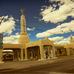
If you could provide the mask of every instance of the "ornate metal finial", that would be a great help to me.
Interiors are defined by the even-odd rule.
[[[26,8],[22,8],[20,9],[22,13],[23,15],[23,13],[25,9]]]

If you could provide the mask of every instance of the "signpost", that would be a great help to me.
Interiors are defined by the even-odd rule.
[[[0,43],[0,49],[4,48],[3,47],[2,45],[4,44],[1,42]]]

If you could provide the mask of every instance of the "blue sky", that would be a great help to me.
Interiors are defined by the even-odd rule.
[[[21,13],[20,9],[21,7],[25,8],[24,15],[25,15],[27,30],[28,35],[30,39],[30,42],[36,41],[40,39],[45,39],[45,37],[47,37],[51,40],[53,40],[55,44],[69,44],[70,42],[70,34],[74,35],[74,0],[0,0],[0,20],[4,15],[5,17],[0,26],[0,33],[4,34],[3,35],[3,43],[10,43],[8,44],[16,43],[14,44],[18,43],[18,39],[20,35],[21,30],[20,29],[20,21]]]

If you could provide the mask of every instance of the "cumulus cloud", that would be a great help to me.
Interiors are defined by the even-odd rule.
[[[74,2],[70,0],[51,0],[51,2],[55,1],[55,2],[59,1],[61,2],[57,4],[59,4],[59,8],[57,10],[56,7],[58,5],[53,4],[53,6],[49,5],[51,6],[45,6],[45,5],[41,7],[41,10],[40,15],[43,16],[42,19],[42,21],[43,19],[46,23],[50,21],[52,23],[56,23],[61,22],[67,19],[68,16],[72,16],[74,19],[74,8],[73,10],[74,6]],[[61,4],[62,4],[62,5],[61,6]],[[45,10],[42,10],[43,9]]]
[[[12,32],[12,30],[15,30],[15,22],[13,17],[12,16],[8,18],[8,15],[3,18],[8,20],[4,21],[4,19],[0,26],[0,33],[3,33],[3,31],[5,35],[7,32],[9,36]],[[3,17],[3,16],[2,15],[2,17]]]
[[[35,20],[36,18],[39,19],[40,22],[42,19],[38,17],[35,17],[34,15]],[[43,9],[40,10],[43,11]]]
[[[36,28],[27,28],[28,31],[32,31]]]
[[[54,43],[55,44],[70,44],[70,36],[66,38],[65,39],[62,35],[61,37],[57,36],[58,37],[49,38],[50,41],[51,39]],[[73,37],[74,39],[74,36]]]
[[[51,40],[55,42],[60,40],[63,39],[63,35],[62,37],[56,36],[58,37],[49,38],[49,40]]]
[[[7,37],[3,37],[3,43],[13,44],[17,44],[18,42],[18,38],[21,36],[17,33],[14,34],[16,35],[11,35]]]
[[[15,21],[20,21],[18,19]]]
[[[56,42],[53,44],[70,44],[70,41],[58,41],[60,42]]]
[[[66,38],[63,38],[62,40],[54,42],[54,44],[70,44],[70,36]],[[74,37],[73,36],[73,38],[74,38]]]
[[[28,34],[29,37],[31,34]]]
[[[19,33],[14,33],[17,35],[19,35]]]
[[[67,33],[72,31],[73,33],[74,31],[74,20],[72,20],[72,21],[68,23],[64,23],[60,25],[59,25],[56,27],[49,30],[45,31],[41,33],[36,34],[36,36],[37,38],[50,36],[56,34],[62,34]]]
[[[58,5],[53,4],[53,7],[56,7]]]
[[[64,38],[62,39],[58,41],[58,40],[53,43],[55,44],[70,44],[70,39],[71,41],[70,36],[66,38]],[[73,39],[74,41],[74,37],[73,35]]]
[[[57,24],[60,25],[60,23]]]
[[[6,37],[3,37],[3,43],[14,44],[18,44],[18,42],[20,35],[19,33],[15,33],[15,35],[11,35]],[[29,37],[31,34],[28,34]]]

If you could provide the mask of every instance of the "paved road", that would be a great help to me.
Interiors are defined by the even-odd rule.
[[[42,66],[31,68],[18,70],[16,71],[13,72],[15,73],[19,73],[32,74],[62,74],[66,73],[64,74],[73,73],[74,74],[74,59],[71,59],[71,60],[60,62],[53,63],[51,64],[47,64]],[[12,73],[12,72],[11,71],[11,73]]]
[[[73,73],[74,74],[73,69],[74,71],[74,66],[73,68],[74,64],[73,61],[74,63],[74,56],[68,56],[64,57],[60,57],[55,59],[49,59],[40,61],[38,60],[30,60],[16,61],[5,61],[5,62],[0,64],[0,74],[4,73],[2,74],[6,73],[4,74],[8,73],[6,74],[10,73],[8,74],[13,74],[14,71],[14,74],[17,74],[15,73],[20,74],[18,73],[23,74],[21,73],[25,74],[23,73],[28,74],[40,74],[38,73],[42,74],[40,73],[44,74],[42,73],[49,74],[58,74],[56,73],[49,73],[52,72],[62,72]]]

